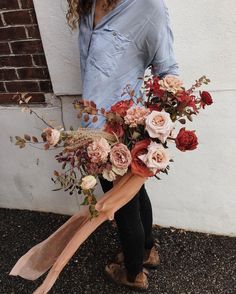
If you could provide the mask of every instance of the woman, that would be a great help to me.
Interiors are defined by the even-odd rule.
[[[79,21],[79,33],[81,65],[81,72],[83,84],[83,98],[94,101],[98,108],[109,110],[112,104],[129,97],[120,96],[124,88],[128,83],[138,93],[143,82],[138,78],[143,76],[146,69],[151,65],[153,74],[163,77],[167,75],[178,75],[178,70],[173,51],[173,37],[169,22],[168,12],[163,0],[147,0],[143,1],[137,0],[68,0],[69,10],[67,15],[69,23],[74,28]],[[156,268],[159,263],[159,258],[152,234],[152,209],[150,201],[144,186],[143,186],[137,195],[114,215],[117,225],[123,253],[119,254],[114,263],[106,266],[106,272],[113,281],[139,290],[144,290],[148,288],[148,279],[142,267]],[[86,123],[85,127],[102,128],[105,119],[100,118],[96,123],[92,123],[92,118]],[[112,183],[105,180],[101,180],[102,187],[105,192],[112,188]]]

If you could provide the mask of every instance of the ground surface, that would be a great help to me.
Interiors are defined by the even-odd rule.
[[[150,287],[147,293],[170,294],[236,294],[236,238],[220,237],[169,229],[156,229],[153,234],[159,239],[161,264],[157,270],[152,272],[149,278]],[[0,294],[31,294],[43,280],[41,279],[33,282],[7,275],[19,257],[34,245],[44,239],[67,220],[69,216],[13,210],[0,209]],[[104,267],[114,256],[119,246],[116,228],[109,223],[106,223],[96,231],[82,247],[66,267],[50,293],[55,294],[113,294],[138,293],[112,284],[106,278],[104,274]]]

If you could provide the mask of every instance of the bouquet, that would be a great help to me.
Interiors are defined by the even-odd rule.
[[[10,275],[19,275],[25,279],[34,280],[38,278],[48,270],[50,270],[41,286],[33,294],[46,294],[50,290],[64,267],[76,251],[95,229],[108,219],[113,219],[116,211],[130,201],[134,197],[148,177],[155,177],[160,180],[160,173],[168,173],[172,160],[168,150],[168,143],[174,143],[178,150],[184,152],[196,149],[199,141],[194,130],[188,130],[183,126],[175,136],[175,130],[177,123],[184,125],[187,120],[192,121],[194,115],[198,114],[200,110],[213,103],[211,95],[205,91],[195,92],[199,87],[210,82],[205,76],[196,81],[194,85],[188,90],[183,87],[183,83],[176,77],[168,76],[163,79],[156,77],[148,77],[144,82],[143,95],[137,98],[129,85],[125,87],[123,94],[128,94],[129,99],[122,100],[111,106],[110,110],[98,109],[93,101],[75,101],[74,106],[78,112],[78,116],[86,121],[91,120],[95,123],[101,116],[105,122],[104,129],[83,128],[67,130],[53,127],[28,106],[30,97],[24,96],[19,99],[19,103],[24,105],[23,111],[28,111],[43,121],[47,126],[41,134],[42,140],[34,136],[26,135],[22,137],[16,136],[16,145],[22,148],[29,144],[43,144],[46,151],[55,148],[62,148],[61,152],[56,155],[56,160],[62,164],[62,171],[54,171],[53,181],[60,186],[56,189],[63,189],[71,194],[75,193],[84,194],[83,203],[85,207],[74,215],[54,233],[45,240],[31,248],[26,254],[21,257],[11,271]],[[114,187],[97,200],[95,192],[98,177],[114,182]]]
[[[71,194],[76,193],[84,195],[82,205],[89,205],[91,217],[95,217],[99,214],[95,207],[97,202],[95,190],[99,176],[109,181],[113,181],[125,175],[129,170],[134,174],[144,177],[155,177],[159,180],[161,172],[167,174],[173,160],[168,151],[168,143],[174,143],[177,149],[183,152],[197,149],[198,141],[195,130],[188,130],[183,126],[176,136],[175,131],[177,123],[184,125],[187,120],[192,121],[194,115],[198,114],[200,110],[213,103],[210,93],[205,91],[196,93],[196,90],[204,84],[208,84],[210,80],[204,76],[197,80],[191,88],[186,90],[178,77],[170,76],[161,79],[157,76],[145,76],[142,96],[137,97],[131,87],[127,84],[122,95],[128,95],[129,99],[122,100],[111,106],[110,110],[98,109],[94,101],[74,100],[74,107],[78,112],[78,117],[87,122],[92,116],[92,122],[96,123],[101,115],[105,120],[104,129],[81,128],[68,131],[51,126],[41,118],[47,125],[41,135],[42,140],[34,136],[27,135],[23,137],[16,136],[16,144],[21,148],[25,147],[27,143],[34,144],[44,144],[44,149],[49,150],[53,148],[62,148],[61,152],[56,156],[56,160],[62,165],[62,171],[54,171],[53,183],[60,186],[55,191],[63,189]],[[40,118],[27,104],[30,100],[24,97],[19,102],[24,105],[24,110],[36,115]]]

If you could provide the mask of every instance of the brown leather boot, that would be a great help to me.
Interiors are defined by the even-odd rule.
[[[155,245],[150,249],[152,250],[145,250],[143,266],[150,269],[156,269],[157,267],[160,263],[160,258],[157,250]],[[114,262],[118,264],[123,264],[124,262],[124,257],[123,252],[119,252],[116,257]]]
[[[142,292],[147,290],[148,288],[148,280],[146,275],[144,272],[140,272],[135,278],[131,279],[128,275],[127,271],[123,264],[117,264],[113,263],[106,266],[105,271],[110,280],[111,280],[117,284],[126,286],[134,290]]]

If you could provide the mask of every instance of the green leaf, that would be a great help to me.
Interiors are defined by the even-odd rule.
[[[88,197],[85,197],[83,203],[82,201],[81,205],[88,205],[89,204]]]
[[[18,136],[15,136],[15,139],[19,141],[22,141],[22,138]]]

